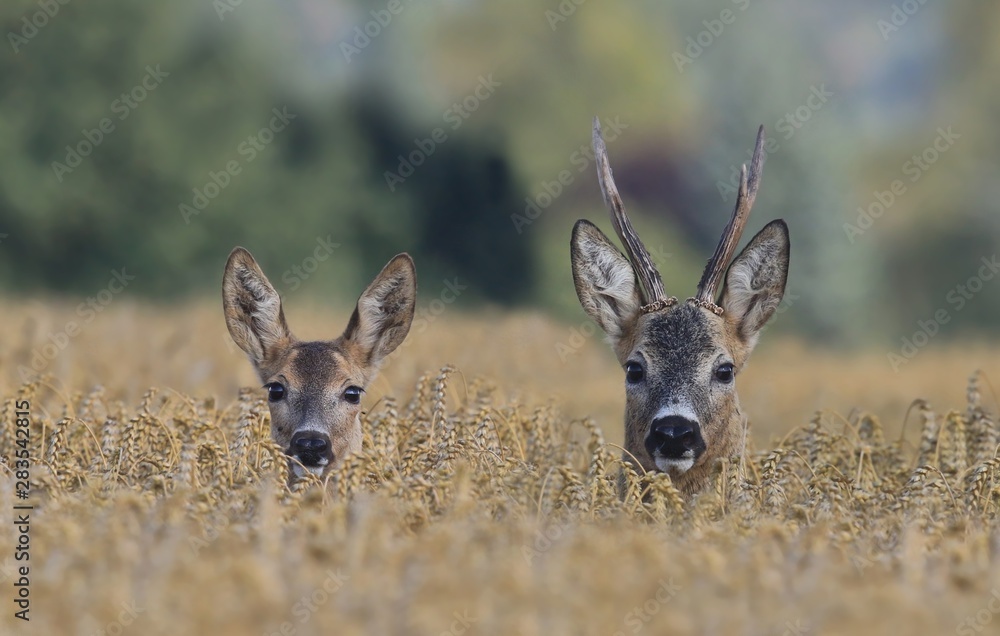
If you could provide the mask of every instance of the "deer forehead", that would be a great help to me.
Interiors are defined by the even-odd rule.
[[[640,325],[636,348],[647,360],[648,367],[653,375],[673,382],[688,383],[702,374],[706,365],[712,365],[719,356],[732,354],[728,346],[727,330],[721,319],[698,307],[685,303],[669,310],[648,314]]]
[[[364,378],[360,366],[337,341],[328,342],[317,341],[297,343],[290,347],[285,356],[270,368],[267,380],[283,375],[289,384],[305,396],[320,396],[331,388],[337,388],[348,383],[364,383]]]

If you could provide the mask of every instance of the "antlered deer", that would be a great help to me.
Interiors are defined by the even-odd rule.
[[[335,340],[304,342],[294,337],[287,326],[279,296],[249,252],[238,246],[231,253],[226,265],[223,283],[223,302],[227,328],[236,343],[248,356],[268,392],[272,437],[293,458],[292,467],[297,478],[304,475],[303,469],[320,476],[341,462],[346,455],[360,450],[362,441],[360,410],[361,395],[375,376],[381,361],[401,344],[409,331],[415,309],[416,277],[413,261],[407,254],[399,254],[391,260],[362,294],[343,334]]]
[[[661,277],[631,224],[613,179],[599,123],[595,118],[593,141],[600,185],[616,231],[625,248],[627,260],[598,228],[586,220],[577,221],[571,239],[571,260],[577,294],[585,311],[604,330],[626,375],[625,437],[626,461],[637,460],[643,469],[668,472],[677,488],[690,496],[705,486],[717,461],[744,452],[745,425],[734,383],[756,343],[762,327],[773,314],[783,298],[789,264],[789,235],[783,220],[773,220],[759,232],[729,266],[721,301],[717,304],[717,289],[740,239],[756,195],[763,163],[764,130],[759,129],[749,171],[743,166],[734,213],[704,271],[695,296],[682,303],[665,293]]]

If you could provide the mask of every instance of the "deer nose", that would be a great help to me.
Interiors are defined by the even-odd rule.
[[[290,454],[296,457],[306,466],[310,467],[324,465],[332,458],[330,451],[331,446],[329,438],[326,434],[313,431],[303,431],[293,435],[290,446]]]
[[[645,440],[645,446],[650,455],[671,458],[681,458],[694,451],[702,444],[699,423],[680,416],[667,416],[653,421],[650,431]]]

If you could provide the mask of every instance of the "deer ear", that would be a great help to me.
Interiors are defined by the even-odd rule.
[[[223,303],[227,327],[234,341],[249,357],[251,361],[258,366],[278,350],[285,347],[292,337],[285,320],[279,296],[248,250],[237,246],[231,253],[226,264],[223,283]]]
[[[403,252],[391,260],[361,295],[343,336],[345,340],[356,347],[365,363],[376,366],[403,342],[410,328],[415,311],[416,289],[416,277],[415,266],[411,257]]]
[[[606,333],[613,347],[620,357],[619,346],[632,330],[640,312],[641,301],[634,270],[628,261],[596,226],[585,220],[579,220],[574,227],[571,240],[571,259],[573,276],[578,297],[584,310]]]
[[[741,340],[751,348],[755,344],[759,331],[774,313],[783,298],[789,265],[790,242],[787,226],[783,220],[775,220],[764,227],[734,260],[727,274],[722,304],[726,318],[736,329]]]

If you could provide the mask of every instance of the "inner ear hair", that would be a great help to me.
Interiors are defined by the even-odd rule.
[[[223,301],[227,327],[236,344],[248,355],[254,364],[258,365],[274,353],[275,349],[285,345],[291,337],[284,315],[280,297],[248,250],[238,247],[233,250],[227,262],[223,284]]]
[[[734,261],[727,274],[722,303],[729,321],[737,327],[742,338],[749,341],[755,336],[774,313],[782,300],[786,284],[789,264],[789,244],[787,227],[783,221],[777,220],[768,224],[755,236]]]
[[[575,225],[571,241],[571,259],[573,275],[578,298],[586,313],[598,324],[611,340],[613,346],[627,335],[641,311],[641,300],[634,270],[628,260],[617,250],[597,227],[582,219]]]

